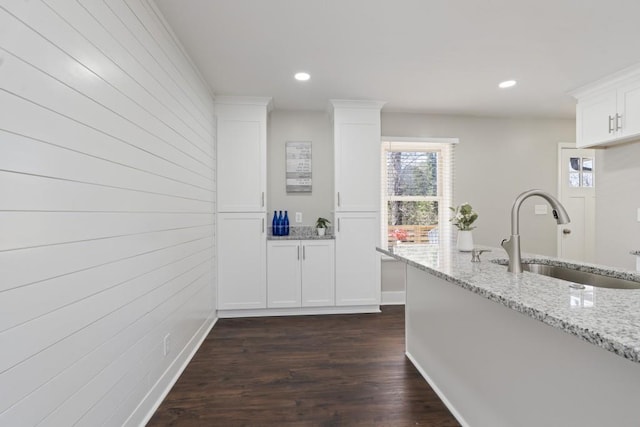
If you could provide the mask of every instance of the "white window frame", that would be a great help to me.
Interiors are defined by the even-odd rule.
[[[388,223],[387,204],[389,200],[414,201],[438,201],[438,219],[439,245],[443,250],[451,246],[452,226],[449,220],[450,214],[449,208],[453,201],[453,187],[454,147],[458,142],[458,138],[411,138],[383,137],[381,145],[381,237],[382,247],[388,247]],[[402,151],[439,152],[438,163],[437,188],[439,193],[435,196],[396,196],[390,199],[387,195],[387,174],[386,153],[390,151]]]

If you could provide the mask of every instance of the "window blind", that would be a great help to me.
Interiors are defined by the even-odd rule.
[[[454,166],[454,151],[457,139],[449,138],[412,139],[407,138],[383,138],[381,146],[381,243],[383,247],[402,245],[419,245],[438,246],[446,250],[450,247],[452,239],[452,226],[449,221],[450,213],[449,207],[452,206]]]

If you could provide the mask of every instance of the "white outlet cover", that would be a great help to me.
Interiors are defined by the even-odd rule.
[[[296,212],[295,215],[295,222],[298,223],[302,223],[302,213],[300,212]]]
[[[546,203],[542,205],[535,205],[534,210],[535,214],[538,215],[546,215],[548,211]]]
[[[638,208],[637,211],[637,221],[640,222],[640,208]]]
[[[166,356],[169,354],[170,350],[170,334],[166,334],[163,341],[163,355]]]

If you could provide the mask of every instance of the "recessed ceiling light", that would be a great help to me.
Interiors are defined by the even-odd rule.
[[[306,81],[310,79],[310,75],[308,73],[304,72],[299,72],[294,75],[294,76],[296,80],[301,81]]]
[[[514,80],[508,80],[500,83],[498,84],[499,88],[509,88],[514,86],[518,83]]]

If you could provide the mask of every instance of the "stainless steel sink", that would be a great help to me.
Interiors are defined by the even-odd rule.
[[[572,268],[536,263],[522,263],[523,270],[575,283],[580,284],[604,288],[619,289],[640,289],[640,282],[637,282],[590,272],[580,271]]]

